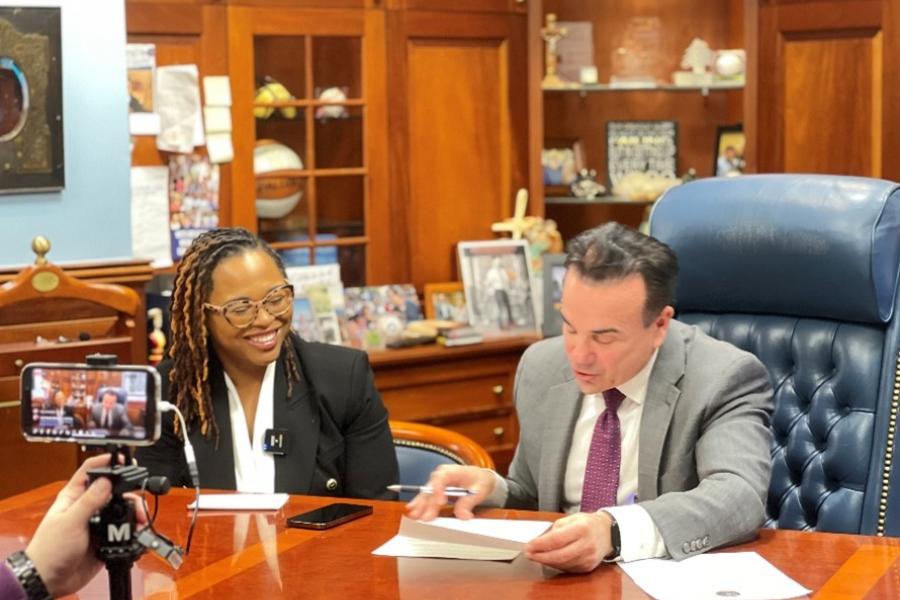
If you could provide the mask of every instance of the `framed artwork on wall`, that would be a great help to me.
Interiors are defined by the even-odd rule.
[[[0,194],[52,191],[61,190],[64,186],[61,35],[60,30],[60,8],[28,7],[0,7]]]
[[[606,127],[607,169],[610,188],[615,188],[621,179],[633,173],[642,173],[669,178],[677,178],[678,138],[677,121],[667,120],[646,120],[644,121],[608,121]]]

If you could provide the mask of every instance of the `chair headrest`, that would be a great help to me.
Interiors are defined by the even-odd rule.
[[[734,178],[705,179],[670,189],[656,204],[651,219],[651,235],[671,246],[679,258],[680,270],[676,298],[678,311],[738,312],[795,315],[870,323],[887,322],[892,318],[900,259],[900,185],[888,181],[858,177],[818,175],[753,175]]]
[[[124,389],[117,387],[111,387],[107,386],[99,389],[95,397],[96,402],[102,401],[104,395],[111,394],[115,395],[118,404],[125,404],[127,397],[127,395]]]

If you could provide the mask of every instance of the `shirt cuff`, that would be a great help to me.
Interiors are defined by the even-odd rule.
[[[618,524],[620,533],[620,561],[627,562],[650,558],[657,558],[667,556],[664,542],[660,533],[649,514],[645,509],[636,504],[603,508],[602,511],[612,515]]]
[[[484,469],[493,475],[495,482],[494,488],[492,492],[481,504],[481,506],[498,507],[502,507],[505,505],[508,495],[508,485],[506,479],[504,478],[494,471],[489,469]]]

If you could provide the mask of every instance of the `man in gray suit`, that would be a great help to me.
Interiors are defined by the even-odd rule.
[[[100,403],[96,403],[92,406],[91,413],[91,426],[95,428],[99,428],[108,430],[114,433],[120,433],[124,435],[131,435],[131,424],[128,418],[125,406],[118,403],[118,394],[116,390],[111,388],[106,388],[100,391]]]
[[[678,559],[754,537],[765,518],[765,499],[771,471],[769,422],[772,409],[772,393],[765,367],[752,355],[672,319],[677,260],[667,245],[616,223],[608,223],[579,235],[570,245],[561,304],[564,336],[537,342],[524,353],[516,376],[515,401],[522,433],[507,479],[475,467],[440,466],[430,477],[433,494],[419,494],[407,507],[411,518],[433,519],[446,501],[445,486],[460,486],[476,493],[456,500],[454,511],[459,518],[470,518],[477,504],[571,513],[526,546],[526,556],[540,563],[572,572],[589,572],[603,562],[667,556]]]

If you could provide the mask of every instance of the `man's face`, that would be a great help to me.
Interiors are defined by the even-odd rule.
[[[105,393],[102,397],[101,401],[103,406],[105,410],[111,410],[116,403],[117,402],[117,398],[116,394],[112,393]]]
[[[66,399],[64,392],[58,390],[53,397],[53,404],[58,408],[64,407]]]
[[[648,326],[644,324],[644,308],[646,300],[646,288],[642,277],[638,274],[616,281],[594,282],[580,276],[576,271],[569,269],[564,278],[561,305],[565,351],[579,387],[584,394],[598,393],[625,383],[641,370],[655,351],[663,342],[674,311],[667,305]]]

